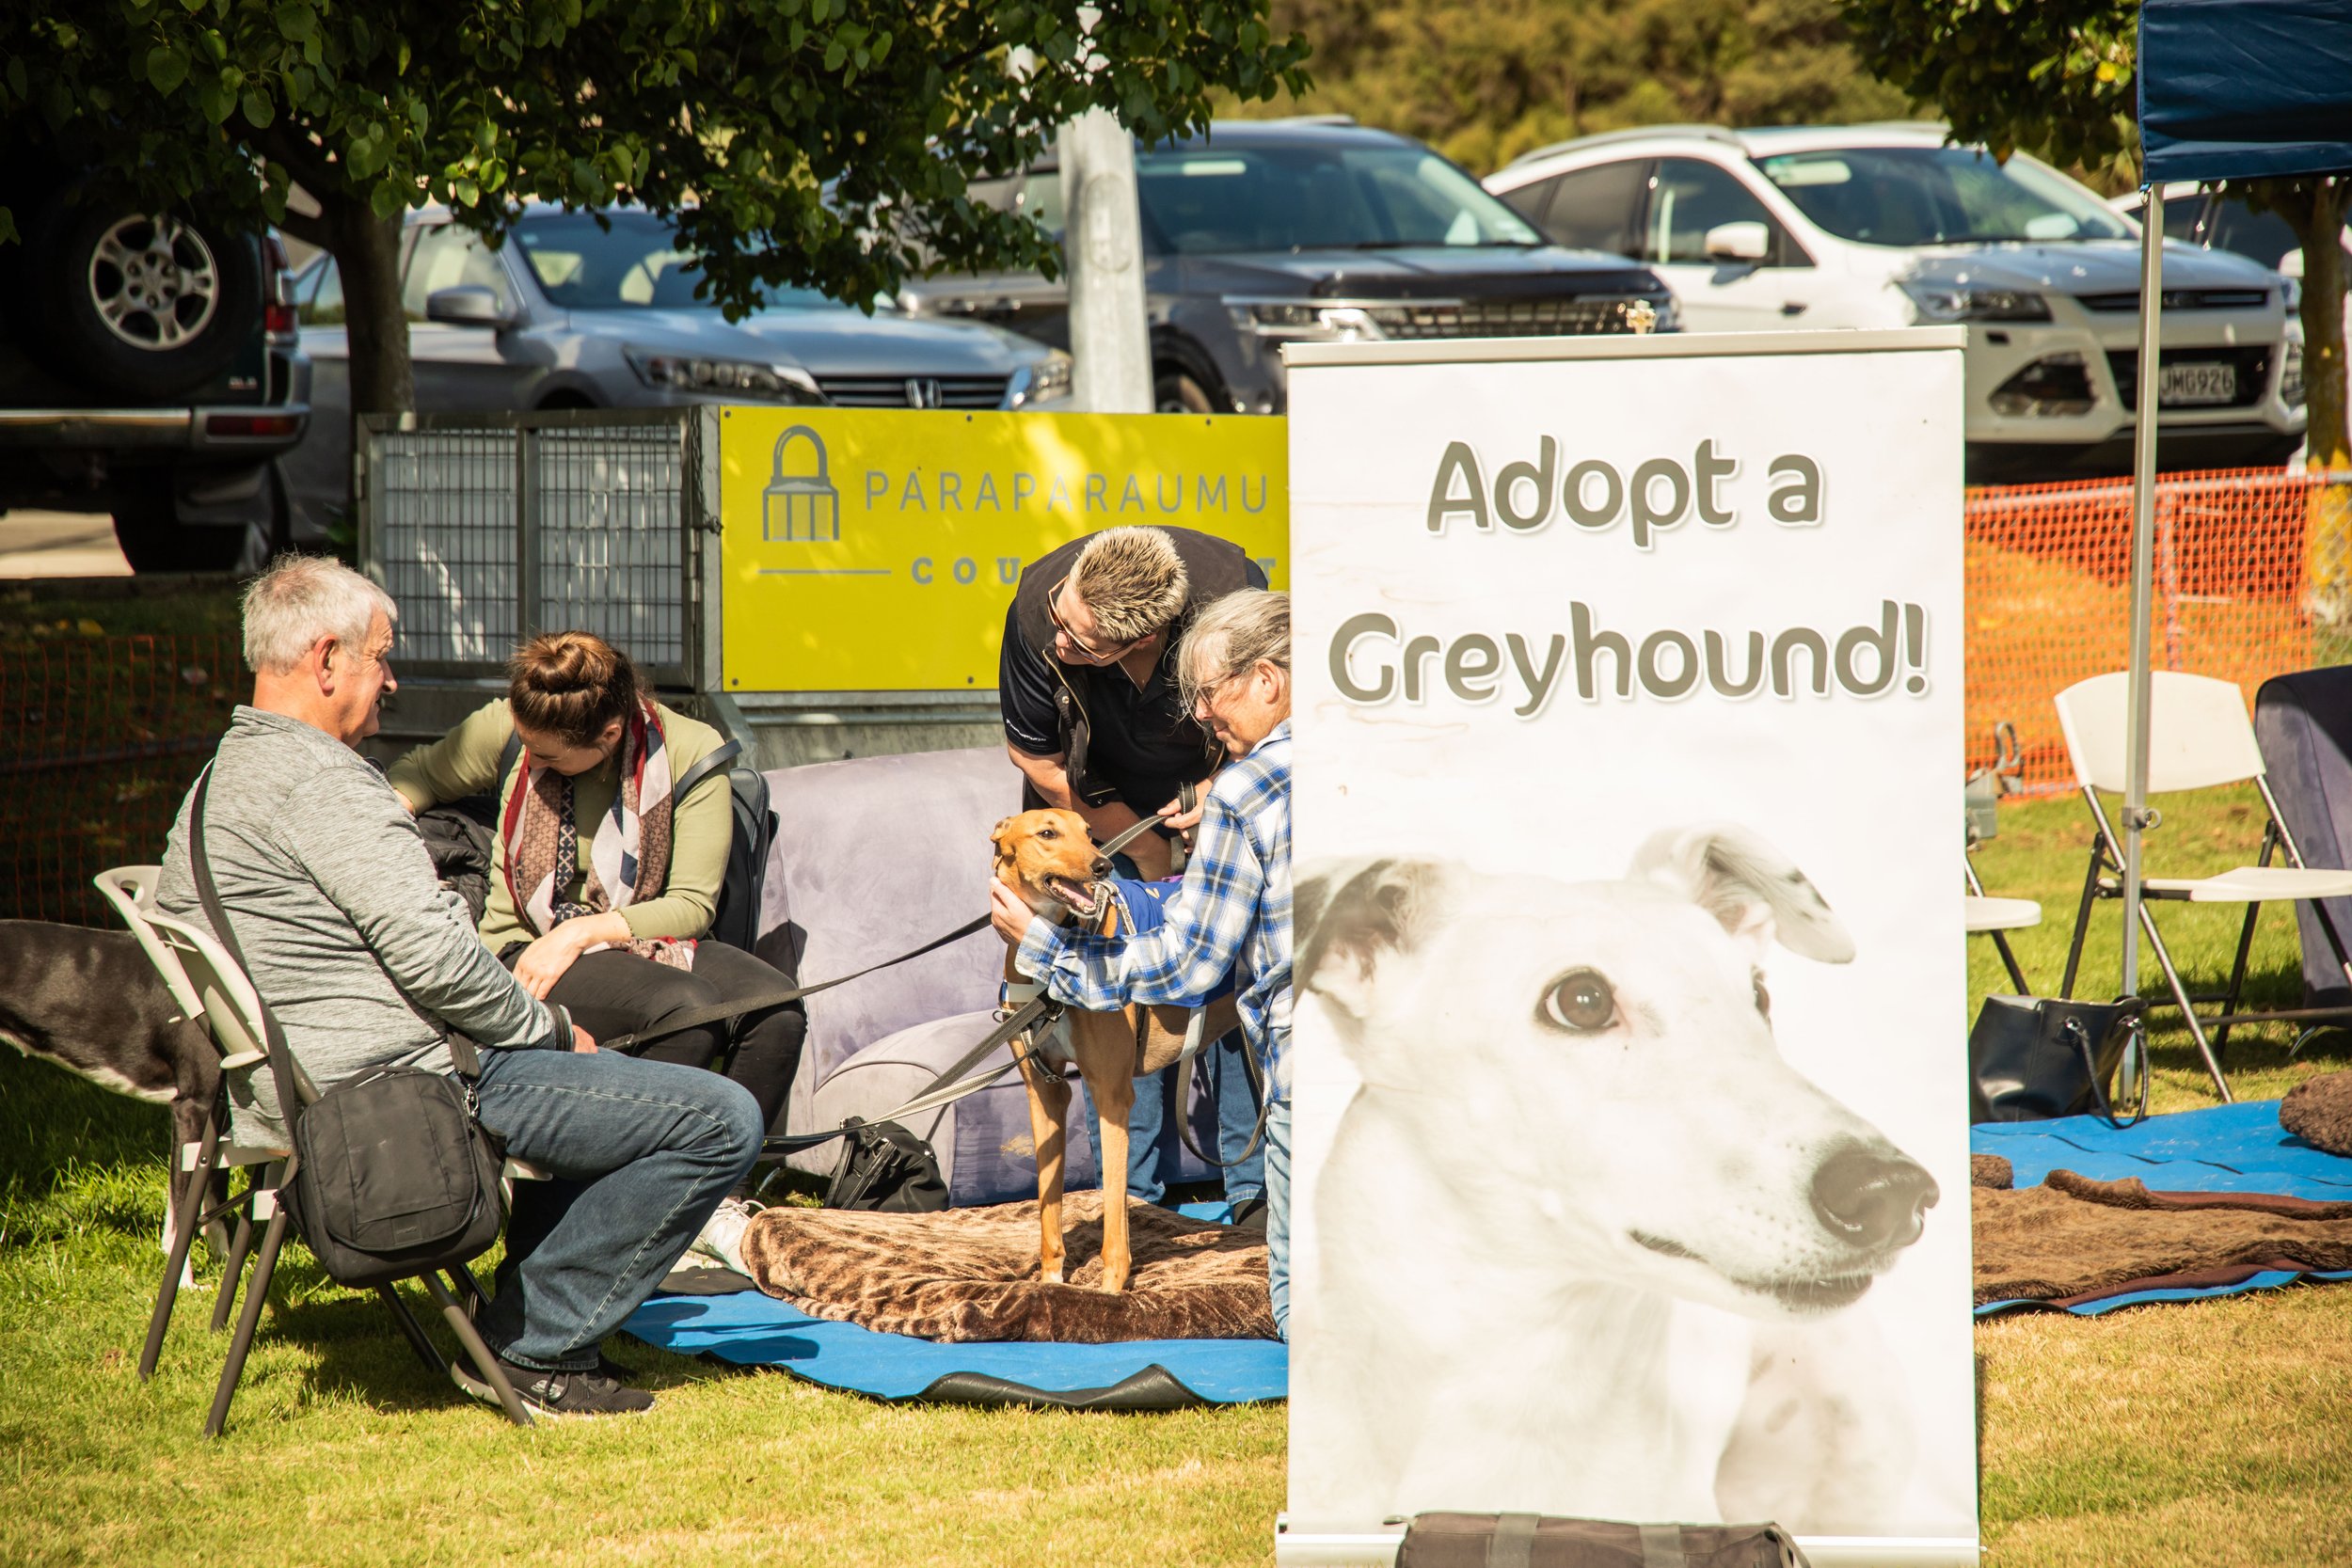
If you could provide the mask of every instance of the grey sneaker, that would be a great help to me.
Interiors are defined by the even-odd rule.
[[[721,1202],[689,1247],[689,1252],[710,1260],[733,1272],[749,1277],[750,1273],[740,1250],[741,1238],[752,1218],[766,1207],[746,1198],[729,1197]]]
[[[584,1417],[641,1414],[651,1409],[655,1402],[652,1394],[627,1386],[602,1370],[551,1371],[518,1366],[500,1357],[498,1362],[524,1406],[534,1418],[558,1420]],[[494,1388],[461,1363],[453,1369],[455,1379],[469,1394],[490,1404],[500,1402]]]

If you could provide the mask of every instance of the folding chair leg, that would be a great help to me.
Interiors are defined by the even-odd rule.
[[[219,1436],[240,1379],[288,1225],[288,1212],[278,1206],[269,1218],[237,1324],[203,1431],[206,1437]]]
[[[2141,923],[2174,997],[2181,1006],[2183,1016],[2201,1056],[2220,1100],[2224,1102],[2233,1102],[2233,1098],[2210,1043],[2148,906],[2143,902],[2140,911]]]
[[[448,1272],[463,1297],[469,1319],[478,1319],[481,1312],[487,1306],[488,1298],[468,1268],[462,1264],[454,1266]]]
[[[2249,903],[2247,908],[2221,1014],[2225,1018],[2237,1014],[2252,940],[2261,904]],[[2225,1054],[2231,1025],[2226,1023],[2217,1026],[2213,1038],[2215,1052],[2217,1057]],[[2266,844],[2265,861],[2268,859]]]
[[[173,1207],[175,1232],[138,1365],[138,1377],[144,1382],[152,1376],[176,1301],[177,1291],[204,1212],[204,1202],[217,1153],[218,1126],[208,1115],[193,1168],[182,1174],[184,1183]]]
[[[393,1284],[386,1283],[376,1287],[377,1292],[390,1309],[405,1337],[429,1373],[439,1376],[448,1374],[448,1364],[432,1342]]]
[[[251,1249],[254,1229],[251,1211],[256,1185],[248,1190],[239,1213],[229,1254],[225,1262],[222,1280],[210,1326],[215,1333],[220,1332],[228,1325],[237,1296],[243,1266]]]
[[[2015,994],[2022,996],[2031,995],[2030,990],[2004,932],[1996,931],[1990,934],[2012,983]]]
[[[2071,998],[2098,892],[2098,884],[2104,858],[2100,846],[2094,841],[2058,993],[2061,998]]]
[[[428,1274],[419,1277],[436,1300],[467,1354],[485,1381],[493,1388],[508,1419],[519,1426],[532,1426],[534,1421],[466,1311],[437,1275]]]

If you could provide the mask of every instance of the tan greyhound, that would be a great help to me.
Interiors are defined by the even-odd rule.
[[[1103,1290],[1121,1292],[1130,1275],[1131,1256],[1125,1199],[1129,1156],[1127,1123],[1136,1077],[1161,1070],[1178,1059],[1186,1037],[1191,1010],[1178,1006],[1130,1006],[1117,1012],[1066,1011],[1056,1022],[1032,1029],[1021,1041],[1021,1068],[1027,1088],[1041,1199],[1041,1279],[1061,1283],[1065,1265],[1061,1205],[1070,1085],[1064,1077],[1049,1076],[1041,1062],[1059,1075],[1073,1064],[1089,1086],[1102,1128],[1101,1168],[1104,1193]],[[1104,884],[1112,867],[1091,840],[1085,820],[1073,811],[1050,808],[1024,812],[1002,820],[993,832],[994,875],[1039,914],[1059,925],[1081,920],[1104,936],[1118,936],[1118,906]],[[1213,1042],[1236,1026],[1235,1005],[1229,994],[1210,1004],[1200,1037]],[[1027,984],[1008,950],[1005,977],[1015,986]]]

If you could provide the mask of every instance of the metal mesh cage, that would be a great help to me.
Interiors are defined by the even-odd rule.
[[[371,432],[368,467],[372,564],[400,610],[400,652],[405,660],[419,665],[495,663],[503,659],[517,641],[516,485],[521,432],[512,429],[435,430]]]
[[[401,608],[401,656],[404,666],[424,674],[495,674],[521,637],[536,630],[584,629],[604,636],[661,681],[682,678],[694,639],[687,610],[688,416],[686,412],[592,411],[520,416],[414,417],[369,422],[363,477],[366,563]]]

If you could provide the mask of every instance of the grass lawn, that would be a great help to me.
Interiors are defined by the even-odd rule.
[[[224,1442],[197,1437],[221,1350],[205,1329],[209,1293],[183,1299],[155,1383],[138,1384],[135,1359],[157,1270],[164,1117],[43,1066],[0,1053],[0,1121],[13,1135],[0,1161],[0,1563],[523,1561],[1068,1564],[1264,1563],[1284,1492],[1281,1406],[1142,1417],[899,1408],[615,1342],[662,1401],[647,1419],[517,1433],[418,1368],[372,1301],[329,1286],[292,1249]],[[1979,1327],[1984,1531],[1990,1562],[2010,1564],[2313,1564],[2346,1560],[2352,1523],[2352,1289],[2310,1288],[2084,1320],[2038,1314]],[[2064,799],[2010,807],[1979,863],[1991,892],[2041,898],[2054,918],[2018,943],[2030,980],[2054,988],[2088,838],[2079,804]],[[2280,1030],[2233,1043],[2231,1063],[2241,1095],[2276,1095],[2307,1074],[2345,1067],[2352,1036],[2325,1036],[2290,1060]],[[2217,868],[2259,825],[2218,800],[2173,802],[2152,856]],[[2193,974],[2218,976],[2235,938],[2227,911],[2169,908],[2166,922]],[[2254,954],[2259,996],[2284,1003],[2296,986],[2293,922],[2281,910],[2265,918]],[[2211,1102],[2184,1035],[2155,1039],[2158,1110]],[[2086,970],[2085,992],[2113,988],[2118,950],[2111,905]],[[1989,943],[1972,944],[1970,975],[1978,990],[2004,984]]]

